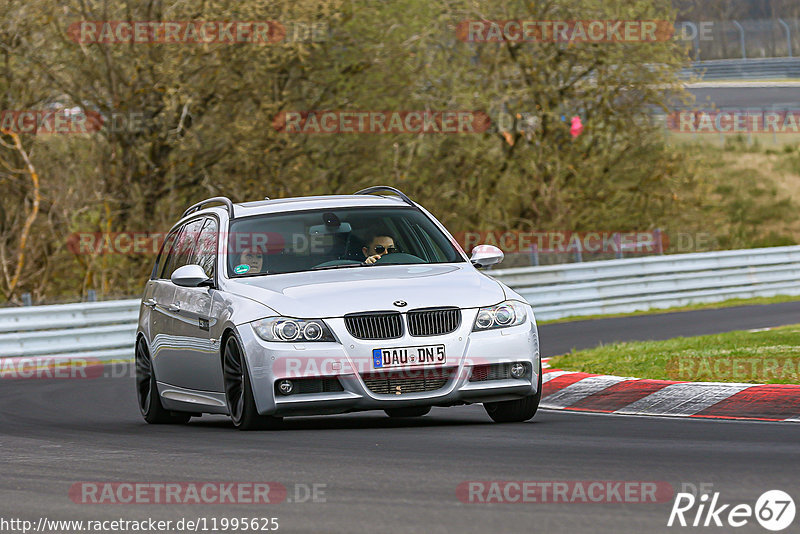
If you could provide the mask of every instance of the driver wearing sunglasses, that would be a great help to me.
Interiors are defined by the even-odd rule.
[[[375,235],[368,241],[368,245],[362,248],[362,252],[366,258],[365,263],[369,265],[374,263],[379,259],[386,254],[394,253],[398,251],[398,249],[395,245],[393,238],[385,235]]]

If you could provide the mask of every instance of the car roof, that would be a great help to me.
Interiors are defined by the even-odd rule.
[[[334,209],[354,207],[398,207],[410,205],[400,198],[395,196],[371,195],[327,195],[323,196],[296,197],[253,201],[234,204],[235,219],[255,215],[321,209]],[[192,213],[181,219],[187,219],[201,214],[214,213],[227,213],[227,208],[223,206],[213,206]]]

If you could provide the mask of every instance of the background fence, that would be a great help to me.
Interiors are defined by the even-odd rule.
[[[759,296],[800,295],[800,246],[647,257],[489,271],[492,276],[514,288],[532,304],[540,321],[582,315],[618,313]],[[26,357],[67,355],[107,360],[132,358],[139,299],[0,309],[0,357]]]
[[[677,36],[691,45],[691,57],[696,60],[770,58],[792,57],[800,55],[800,19],[789,17],[781,18],[762,19],[685,21],[676,23]]]

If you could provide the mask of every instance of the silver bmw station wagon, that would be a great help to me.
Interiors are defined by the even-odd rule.
[[[534,417],[540,402],[542,379],[537,328],[531,306],[512,290],[477,269],[502,262],[503,253],[495,247],[480,244],[469,258],[445,228],[425,209],[394,188],[377,186],[349,195],[266,200],[233,204],[227,197],[212,198],[191,206],[167,235],[142,297],[135,348],[137,395],[141,412],[147,423],[183,423],[204,413],[229,415],[235,427],[243,430],[276,427],[284,416],[344,413],[380,409],[391,417],[419,417],[432,408],[481,403],[495,422],[522,422]]]

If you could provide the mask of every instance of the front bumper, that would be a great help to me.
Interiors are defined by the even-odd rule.
[[[325,319],[341,343],[287,343],[267,342],[258,337],[249,324],[238,326],[238,334],[246,356],[257,409],[260,414],[278,416],[328,414],[419,406],[450,406],[459,404],[489,402],[517,399],[537,393],[539,366],[539,346],[537,329],[533,318],[519,326],[481,332],[471,332],[477,310],[464,310],[461,326],[451,334],[426,337],[412,337],[407,334],[400,339],[369,341],[356,339],[349,335],[342,319]],[[386,372],[372,369],[372,350],[378,348],[405,347],[444,344],[447,357],[446,367],[436,370],[449,372],[442,387],[429,391],[389,394],[376,393],[366,386],[365,377]],[[337,378],[342,390],[323,393],[307,393],[286,395],[276,394],[275,383],[282,379],[323,378]],[[527,362],[531,371],[524,378],[470,381],[474,367],[509,362]],[[423,372],[421,367],[390,371],[416,377]]]

